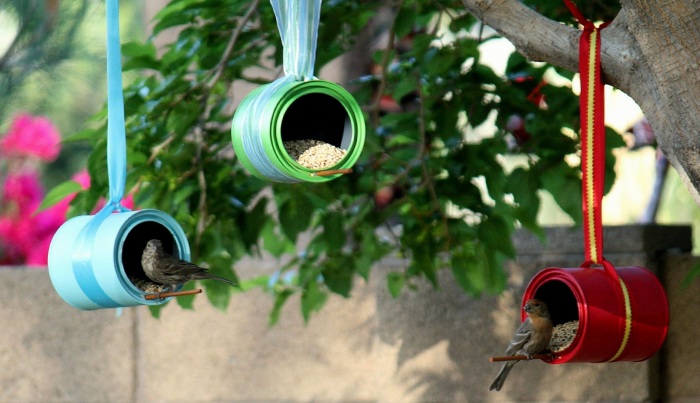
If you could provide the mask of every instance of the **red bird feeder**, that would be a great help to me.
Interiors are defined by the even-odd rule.
[[[586,362],[640,361],[650,358],[661,346],[666,336],[669,322],[668,302],[663,288],[655,275],[643,267],[615,267],[605,260],[602,267],[593,267],[589,261],[578,268],[547,268],[537,274],[528,285],[523,298],[523,303],[529,298],[537,298],[546,303],[555,326],[572,321],[579,321],[579,327],[571,344],[562,351],[555,353],[550,363]],[[526,317],[523,311],[522,321]]]
[[[559,350],[553,347],[554,354],[549,363],[587,362],[640,361],[650,358],[661,346],[667,334],[669,318],[668,301],[662,286],[654,274],[642,267],[615,267],[603,257],[603,240],[601,211],[605,165],[604,98],[600,58],[600,32],[607,24],[597,27],[583,17],[570,0],[563,0],[583,27],[579,50],[579,63],[582,89],[580,99],[581,133],[582,202],[585,251],[585,263],[578,268],[548,268],[538,273],[530,282],[524,295],[523,303],[531,298],[538,298],[547,304],[555,329],[553,343],[557,332],[556,326],[575,321],[579,322],[572,339]]]

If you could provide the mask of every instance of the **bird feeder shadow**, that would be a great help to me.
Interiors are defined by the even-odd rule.
[[[523,296],[523,305],[529,298],[536,298],[547,304],[554,327],[570,322],[578,320],[578,327],[571,343],[553,356],[549,363],[558,364],[570,362],[583,362],[642,361],[648,359],[659,350],[667,334],[669,319],[668,301],[664,289],[655,275],[643,267],[615,267],[605,261],[605,268],[593,267],[588,262],[578,268],[548,268],[541,271],[531,280]],[[526,315],[523,311],[520,319],[525,321]]]
[[[160,239],[167,252],[180,259],[188,260],[190,256],[189,244],[182,228],[173,218],[159,210],[146,209],[110,214],[102,217],[94,216],[80,216],[72,218],[62,225],[53,237],[49,251],[48,264],[50,277],[55,289],[64,301],[79,309],[88,310],[145,305],[156,305],[166,303],[169,299],[146,299],[147,292],[135,284],[152,283],[146,276],[141,265],[141,256],[149,239]]]

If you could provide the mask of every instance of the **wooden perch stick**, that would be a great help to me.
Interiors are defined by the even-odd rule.
[[[147,294],[143,297],[147,300],[164,299],[164,298],[181,296],[197,294],[202,293],[202,289],[194,289],[192,290],[178,291],[158,293],[151,294]]]
[[[311,172],[311,176],[328,176],[338,174],[347,174],[352,173],[352,169],[348,168],[346,169],[337,169],[331,170],[319,171],[312,173]]]
[[[524,355],[516,355],[514,356],[504,356],[490,357],[489,360],[490,362],[511,361],[528,360],[528,357]],[[539,359],[545,361],[551,361],[555,356],[548,354],[535,354],[531,356],[534,359]]]

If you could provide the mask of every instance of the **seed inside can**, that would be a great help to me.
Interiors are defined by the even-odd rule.
[[[571,345],[576,335],[579,325],[579,321],[570,321],[556,326],[553,328],[552,337],[550,343],[550,350],[555,353],[563,351]]]
[[[319,140],[295,140],[283,142],[283,145],[289,156],[302,166],[311,169],[325,169],[333,166],[342,160],[345,156],[347,151]]]
[[[149,280],[135,277],[129,275],[129,279],[134,286],[147,293],[155,293],[167,291],[169,287],[166,285],[156,284]]]

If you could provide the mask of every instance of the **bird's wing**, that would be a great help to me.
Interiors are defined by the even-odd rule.
[[[163,274],[176,274],[185,275],[207,271],[202,268],[190,262],[183,260],[177,259],[173,259],[165,264],[163,268]]]
[[[531,337],[531,333],[532,327],[529,318],[522,323],[516,332],[509,345],[506,351],[506,355],[515,355],[527,342]]]

